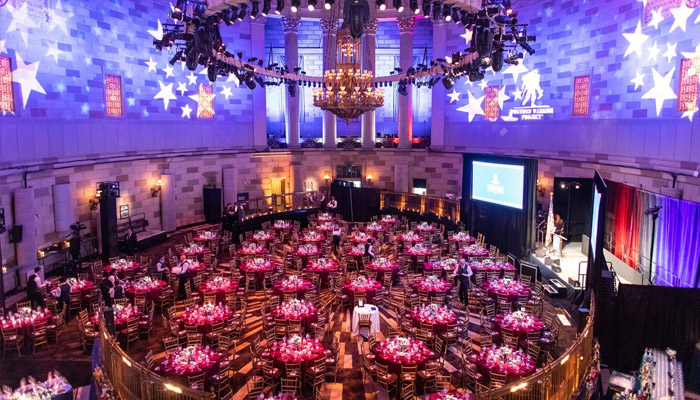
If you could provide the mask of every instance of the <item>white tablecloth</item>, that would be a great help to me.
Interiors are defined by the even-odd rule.
[[[369,314],[370,316],[371,326],[370,333],[379,332],[380,330],[380,321],[378,308],[375,306],[370,304],[366,304],[362,307],[357,306],[353,308],[352,323],[352,329],[351,333],[355,336],[359,335],[359,319],[360,314]]]

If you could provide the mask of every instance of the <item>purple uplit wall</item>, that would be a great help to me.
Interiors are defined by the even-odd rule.
[[[147,1],[10,0],[0,11],[0,55],[11,58],[15,113],[3,112],[0,121],[2,140],[0,159],[5,162],[129,151],[156,151],[187,148],[248,146],[252,141],[252,91],[238,85],[235,79],[219,78],[213,85],[213,117],[201,120],[197,117],[199,84],[210,85],[201,67],[192,74],[179,62],[172,67],[168,62],[172,56],[167,51],[159,52],[151,44],[160,22],[165,24],[170,6],[168,1]],[[250,54],[250,27],[247,22],[221,29],[230,50]],[[108,116],[105,78],[108,74],[121,77],[122,116]]]
[[[520,66],[505,65],[500,73],[487,72],[484,81],[471,84],[464,79],[456,83],[445,98],[446,116],[446,145],[450,147],[502,152],[525,152],[572,157],[585,154],[600,155],[601,160],[616,157],[654,159],[696,162],[700,155],[700,115],[697,111],[697,79],[700,69],[691,67],[691,77],[681,86],[681,61],[700,56],[700,2],[695,0],[649,1],[625,0],[585,1],[545,1],[518,9],[520,21],[532,24],[529,33],[537,36],[536,55],[527,55]],[[574,77],[589,75],[590,104],[586,116],[574,116]],[[485,119],[485,88],[499,85],[499,118],[492,120]],[[448,49],[456,50],[465,48],[464,31],[452,23],[448,36]],[[681,87],[690,95],[681,96]]]

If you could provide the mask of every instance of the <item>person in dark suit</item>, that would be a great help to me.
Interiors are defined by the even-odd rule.
[[[34,268],[34,273],[28,277],[27,282],[27,295],[30,301],[32,307],[39,306],[43,308],[44,306],[44,300],[41,293],[40,289],[43,284],[40,275],[41,267],[38,266]]]
[[[132,228],[130,226],[127,231],[127,234],[125,238],[126,254],[130,256],[134,256],[136,252],[137,248],[137,237]]]
[[[464,304],[468,304],[468,293],[470,281],[470,278],[473,274],[472,270],[465,259],[461,259],[458,267],[455,273],[455,276],[460,283],[459,292],[459,298]]]
[[[242,203],[238,205],[237,214],[237,222],[240,224],[243,220],[246,214],[245,215],[245,210],[243,205]]]
[[[58,300],[58,312],[63,311],[64,307],[68,306],[70,302],[70,298],[71,286],[67,282],[66,276],[61,276],[59,280],[58,293],[57,291],[58,296],[56,296]]]
[[[105,306],[105,307],[109,308],[113,306],[114,292],[117,270],[115,269],[111,269],[107,277],[108,278],[103,279],[100,285],[100,289]]]

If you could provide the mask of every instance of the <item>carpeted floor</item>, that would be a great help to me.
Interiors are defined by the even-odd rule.
[[[69,380],[74,387],[89,385],[91,377],[91,367],[90,354],[83,351],[79,344],[76,319],[73,318],[59,339],[59,343],[50,345],[38,350],[35,355],[25,355],[21,357],[9,355],[0,362],[0,385],[17,386],[21,378],[31,375],[43,380],[49,371],[57,370]],[[358,340],[350,335],[350,311],[341,312],[337,310],[330,317],[332,334],[340,340],[339,368],[336,383],[329,381],[323,388],[324,398],[337,399],[375,398],[376,390],[369,382],[364,382],[360,368],[361,361]],[[249,348],[254,338],[261,334],[262,345],[265,345],[262,323],[259,312],[264,296],[261,290],[258,295],[251,298],[249,302],[244,337],[237,346],[237,356],[232,370],[236,371],[234,390],[235,394],[234,399],[243,399],[247,391],[246,383],[251,377],[251,360]],[[157,362],[164,354],[162,344],[164,332],[160,315],[156,315],[154,332],[150,339],[140,341],[129,350],[134,359],[141,361],[148,351],[152,351]],[[156,257],[167,252],[168,247],[181,242],[185,231],[176,232],[166,243],[143,251],[138,254]],[[564,326],[560,332],[558,355],[572,341],[576,333],[575,326]],[[449,374],[458,372],[461,367],[458,354],[451,347],[447,354],[445,367]],[[381,309],[382,335],[388,335],[389,327],[397,325],[393,311]],[[567,316],[572,306],[561,300],[546,303],[546,309],[553,309],[555,313]],[[478,341],[478,333],[480,329],[478,315],[470,315],[470,335]],[[399,301],[402,290],[400,286],[394,290]]]

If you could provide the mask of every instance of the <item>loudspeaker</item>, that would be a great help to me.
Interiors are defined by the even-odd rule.
[[[110,257],[118,256],[117,220],[116,197],[99,197],[100,213],[100,221],[102,245],[102,258],[103,262],[108,263]]]
[[[586,308],[578,308],[577,311],[576,316],[577,332],[580,333],[583,329],[585,327],[588,316],[590,311]]]
[[[22,241],[23,231],[23,225],[13,225],[13,226],[9,231],[9,242],[12,243],[19,243]]]
[[[222,211],[221,196],[221,189],[217,188],[203,188],[203,198],[204,212],[206,223],[212,224],[216,224],[221,222]]]

